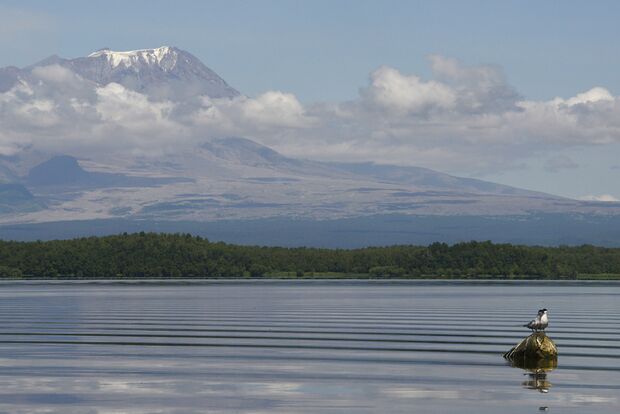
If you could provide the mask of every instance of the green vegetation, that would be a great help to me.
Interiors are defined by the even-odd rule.
[[[443,243],[435,243],[428,246],[404,246],[376,247],[352,250],[242,246],[211,242],[204,238],[178,234],[139,233],[43,242],[24,242],[0,241],[0,278],[231,278],[236,277],[317,278],[362,277],[379,278],[451,278],[612,279],[620,279],[620,249],[604,248],[587,245],[576,247],[536,247],[476,242],[459,243],[451,246]]]

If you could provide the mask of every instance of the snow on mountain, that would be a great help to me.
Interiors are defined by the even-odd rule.
[[[130,51],[113,51],[107,48],[101,49],[86,56],[89,58],[96,58],[103,56],[109,61],[113,68],[123,64],[125,67],[134,66],[140,63],[145,63],[149,65],[157,65],[161,66],[163,70],[168,70],[172,68],[176,65],[178,55],[173,47],[164,46],[154,49],[146,49]]]
[[[456,177],[429,169],[360,163],[356,164],[328,163],[290,158],[248,138],[206,138],[200,145],[192,143],[160,156],[128,151],[117,153],[94,152],[73,159],[70,146],[66,154],[26,147],[8,157],[0,157],[0,183],[4,185],[0,205],[0,223],[38,222],[116,218],[203,221],[284,217],[322,220],[389,214],[450,216],[459,215],[486,216],[526,215],[534,213],[620,214],[620,203],[602,203],[578,201],[473,179]],[[85,57],[70,59],[52,56],[34,65],[21,69],[13,67],[0,68],[0,93],[19,83],[44,82],[36,71],[43,66],[58,65],[79,75],[56,73],[63,81],[61,90],[51,81],[48,88],[56,93],[70,94],[70,82],[83,82],[104,85],[114,82],[154,98],[163,98],[192,103],[192,99],[204,95],[214,98],[234,98],[240,94],[192,54],[175,47],[165,47],[127,51],[98,50]],[[120,139],[111,133],[110,139]]]
[[[190,53],[174,47],[164,46],[160,48],[121,52],[104,49],[95,52],[86,57],[70,60],[68,66],[77,73],[83,77],[103,85],[113,82],[121,84],[127,88],[158,97],[172,98],[178,100],[197,95],[206,95],[212,98],[231,98],[239,95],[238,91],[231,87],[218,75]]]
[[[73,59],[66,59],[53,55],[33,65],[20,69],[14,67],[0,68],[0,92],[6,91],[16,84],[19,79],[30,79],[32,70],[38,67],[53,65],[59,65],[71,70],[83,78],[104,86],[112,82],[118,83],[129,89],[143,93],[155,98],[182,100],[201,95],[205,95],[211,98],[232,98],[241,94],[225,82],[219,75],[205,65],[196,57],[190,53],[175,47],[163,46],[158,48],[129,51],[113,51],[107,48],[101,49],[86,56]]]

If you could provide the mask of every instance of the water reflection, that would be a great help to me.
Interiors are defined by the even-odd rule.
[[[557,366],[557,358],[553,358],[551,359],[520,359],[509,361],[512,367],[521,369],[525,371],[524,375],[528,376],[528,380],[522,382],[523,387],[528,389],[537,390],[542,393],[548,393],[553,384],[548,379],[548,373],[554,370]]]
[[[530,377],[528,380],[523,382],[522,384],[525,388],[537,390],[542,393],[548,393],[552,385],[547,379],[547,371],[541,369],[536,370],[532,370],[526,374]]]
[[[408,414],[412,412],[508,414],[543,412],[618,414],[620,384],[619,304],[620,287],[518,286],[440,285],[407,285],[345,284],[339,281],[332,283],[257,283],[137,286],[72,283],[55,286],[0,286],[0,413],[182,413],[231,413],[309,414],[338,412]],[[528,310],[541,303],[556,310],[553,333],[562,345],[562,369],[555,370],[558,360],[527,361],[505,364],[498,356],[524,334],[519,325]]]

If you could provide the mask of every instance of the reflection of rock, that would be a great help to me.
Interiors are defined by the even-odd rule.
[[[557,360],[558,351],[554,342],[543,332],[535,332],[523,340],[509,351],[504,354],[504,358],[510,360],[513,364],[534,365],[533,368],[538,366],[536,362],[541,360],[546,361],[553,360]]]
[[[522,382],[523,386],[529,389],[535,389],[543,393],[547,393],[552,385],[547,379],[547,370],[543,369],[535,369],[530,371],[527,375],[529,376],[529,380]]]
[[[513,367],[517,367],[526,370],[529,379],[523,382],[523,386],[530,389],[535,389],[544,393],[548,392],[552,385],[547,379],[547,373],[557,367],[557,357],[558,353],[557,348],[553,341],[543,332],[535,332],[520,342],[503,356],[510,362]]]
[[[513,359],[507,358],[513,367],[528,370],[537,370],[541,369],[547,371],[551,371],[557,367],[557,357],[547,359],[541,358],[542,359],[528,358],[517,358]]]
[[[527,363],[523,363],[523,360],[512,361],[511,364],[514,367],[524,369],[529,378],[528,380],[523,382],[522,385],[526,388],[531,389],[535,389],[543,393],[547,393],[552,385],[547,377],[548,373],[557,367],[557,358],[551,359],[527,360]]]

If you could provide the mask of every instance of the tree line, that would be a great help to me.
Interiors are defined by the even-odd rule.
[[[526,246],[474,241],[454,244],[434,243],[428,246],[405,245],[354,249],[294,248],[232,245],[186,234],[140,233],[100,237],[91,237],[68,240],[26,242],[0,241],[0,278],[227,278],[285,276],[292,277],[349,276],[385,278],[393,277],[506,278],[572,279],[584,274],[620,274],[620,249],[596,247],[591,245],[550,247]]]

